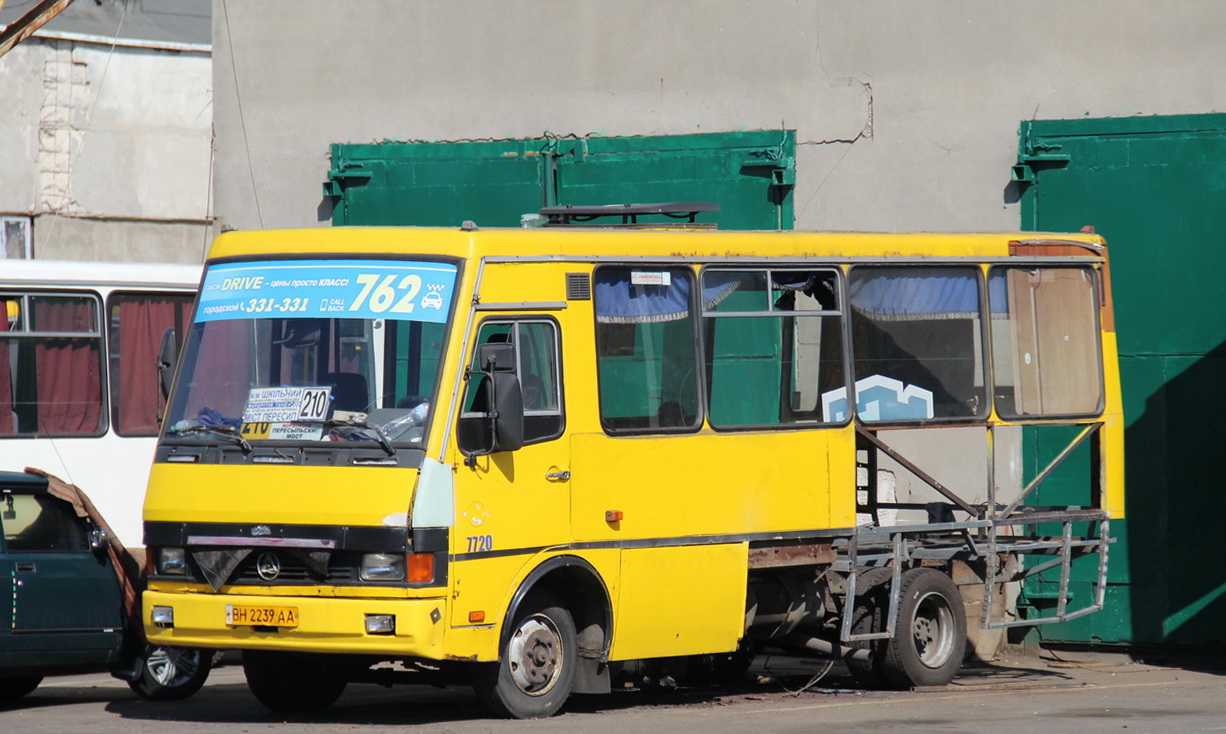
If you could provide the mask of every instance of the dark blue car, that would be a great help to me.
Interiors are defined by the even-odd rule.
[[[139,604],[141,586],[140,567],[112,534],[87,498],[77,488],[37,473],[0,472],[0,687],[0,702],[17,699],[35,690],[44,676],[105,670],[127,681],[135,692],[145,698],[163,700],[186,698],[200,689],[208,675],[212,655],[207,651],[153,647],[146,644],[140,623]]]

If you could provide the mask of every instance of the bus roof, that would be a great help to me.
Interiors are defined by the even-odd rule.
[[[707,231],[651,229],[626,230],[569,228],[563,229],[479,229],[400,227],[322,227],[296,230],[264,230],[224,233],[215,240],[208,259],[268,256],[321,255],[339,256],[417,254],[463,258],[504,257],[547,258],[563,260],[616,257],[674,259],[777,258],[971,257],[978,258],[1009,257],[1011,243],[1025,240],[1085,245],[1087,256],[1094,256],[1105,245],[1101,236],[1094,234],[1011,232],[987,233],[871,233],[775,231]]]
[[[121,287],[195,289],[199,286],[202,268],[198,265],[159,263],[131,263],[42,260],[5,260],[0,267],[0,287]]]

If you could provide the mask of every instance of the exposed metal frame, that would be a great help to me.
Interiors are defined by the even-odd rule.
[[[985,565],[982,612],[979,622],[982,629],[1025,627],[1068,621],[1103,609],[1105,598],[1108,552],[1111,541],[1109,513],[1097,506],[1087,507],[1072,506],[1044,507],[1022,504],[1080,447],[1090,440],[1097,454],[1101,449],[1103,421],[1097,420],[1062,422],[1053,425],[1082,426],[1082,430],[1022,490],[1014,500],[1003,507],[996,499],[994,453],[996,424],[982,424],[986,431],[988,502],[971,504],[927,473],[875,434],[884,427],[856,425],[856,435],[872,448],[879,450],[948,500],[956,509],[968,514],[968,520],[903,526],[866,525],[833,544],[840,556],[833,569],[847,574],[846,609],[854,608],[859,575],[870,568],[886,565],[892,568],[891,592],[885,628],[877,632],[852,634],[852,614],[842,615],[839,641],[850,642],[888,639],[894,635],[900,601],[898,592],[903,568],[917,561],[981,560]],[[1018,620],[994,620],[994,591],[999,585],[1026,580],[1054,568],[1060,569],[1055,614]],[[1073,560],[1096,554],[1097,572],[1091,601],[1080,608],[1070,609],[1070,577]],[[882,508],[916,509],[920,506],[897,503],[880,504],[876,498],[876,461],[869,450],[868,510],[876,517]],[[1002,569],[1001,555],[1052,556],[1045,562],[1009,573]],[[1060,537],[1044,536],[1032,531],[1018,535],[1012,532],[1019,528],[1035,528],[1043,524],[1060,524]],[[1090,524],[1084,536],[1073,535],[1074,523]]]

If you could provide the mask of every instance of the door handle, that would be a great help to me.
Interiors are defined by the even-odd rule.
[[[564,471],[549,472],[545,475],[547,479],[554,481],[566,481],[570,479],[571,473],[567,470],[562,470]]]
[[[36,565],[32,562],[18,562],[14,564],[16,573],[36,573]]]

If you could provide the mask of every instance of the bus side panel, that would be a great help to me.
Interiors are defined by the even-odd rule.
[[[590,565],[609,596],[615,599],[618,592],[621,555],[620,549],[606,548],[560,553],[555,551],[539,554],[526,561],[526,555],[486,558],[455,563],[451,567],[453,592],[451,624],[446,637],[446,659],[493,661],[499,659],[501,634],[510,620],[507,615],[517,593],[522,589],[527,592],[528,577],[543,564],[560,555],[580,557]],[[573,590],[546,574],[535,578],[532,582],[553,590],[553,595],[566,606],[577,602],[568,592]],[[484,623],[468,622],[474,612],[484,613]]]
[[[1124,441],[1124,416],[1119,412],[1121,404],[1121,386],[1117,353],[1117,341],[1115,332],[1103,332],[1104,385],[1107,409],[1104,413],[1105,451],[1102,482],[1105,492],[1101,500],[1103,509],[1110,511],[1112,519],[1121,519],[1125,516]]]
[[[734,651],[744,632],[748,543],[737,544],[628,549],[622,552],[622,593],[617,600],[613,642],[609,659],[620,660]]]
[[[574,536],[577,541],[645,539],[852,527],[855,522],[855,439],[849,428],[830,429],[716,434],[708,432],[686,436],[612,438],[602,434],[579,434],[572,436],[571,521]],[[621,511],[621,520],[609,523],[605,516],[607,511]]]

